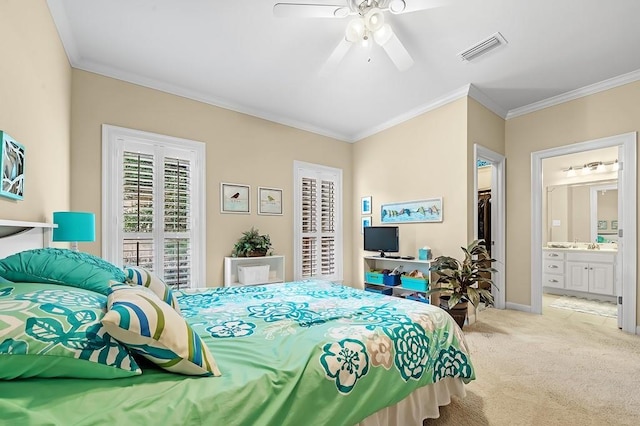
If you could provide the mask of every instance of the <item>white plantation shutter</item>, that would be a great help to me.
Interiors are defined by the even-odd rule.
[[[164,162],[164,230],[165,234],[164,243],[164,279],[167,284],[177,287],[181,287],[190,282],[191,263],[190,259],[191,217],[190,203],[191,187],[190,160],[165,157]]]
[[[118,265],[138,265],[151,270],[168,284],[176,288],[204,286],[204,224],[202,220],[195,226],[198,216],[204,218],[204,179],[203,166],[199,162],[204,156],[204,148],[201,143],[108,126],[104,126],[103,145],[109,159],[103,168],[106,197],[103,201],[103,217],[112,219],[103,222],[103,257]],[[110,179],[109,168],[117,175]]]
[[[340,195],[342,170],[300,162],[294,162],[295,186],[295,240],[294,269],[295,279],[319,278],[329,280],[342,280],[342,250],[340,221],[341,217]]]
[[[146,154],[124,151],[122,163],[122,198],[123,238],[122,242],[123,254],[123,265],[137,265],[154,270],[154,245],[153,232],[154,210],[154,156]]]

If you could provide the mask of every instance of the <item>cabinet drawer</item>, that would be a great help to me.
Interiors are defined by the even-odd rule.
[[[564,275],[559,275],[549,274],[545,273],[544,275],[543,273],[543,281],[542,285],[546,287],[564,288]]]
[[[543,259],[546,260],[564,260],[564,252],[556,251],[549,251],[543,250]]]
[[[567,254],[567,261],[590,262],[598,262],[609,263],[613,264],[615,261],[615,253],[606,253],[595,251],[590,252],[573,252]]]
[[[564,261],[558,260],[549,260],[545,259],[543,263],[543,273],[558,274],[564,274]]]

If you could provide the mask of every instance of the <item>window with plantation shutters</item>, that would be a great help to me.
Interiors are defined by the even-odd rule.
[[[173,288],[205,287],[204,278],[204,165],[200,163],[204,158],[204,147],[202,143],[104,125],[103,130],[103,182],[105,190],[103,200],[103,257],[117,265],[136,265],[151,270]]]
[[[294,166],[295,186],[295,218],[294,271],[295,279],[304,279],[315,278],[338,281],[342,279],[342,263],[341,216],[341,187],[342,171],[338,169],[295,161]]]

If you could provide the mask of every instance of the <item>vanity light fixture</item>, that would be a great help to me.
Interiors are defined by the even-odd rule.
[[[592,173],[602,173],[608,171],[608,166],[612,166],[610,170],[616,172],[619,168],[618,161],[617,159],[614,161],[608,161],[604,162],[602,161],[592,162],[580,165],[575,166],[571,166],[565,169],[561,170],[566,173],[566,177],[574,177],[577,175],[577,171],[580,170],[582,175],[586,175]]]

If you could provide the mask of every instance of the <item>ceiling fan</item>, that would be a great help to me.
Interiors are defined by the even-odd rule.
[[[323,4],[275,3],[273,10],[275,17],[331,18],[345,18],[349,16],[354,16],[347,25],[344,38],[338,44],[323,67],[322,73],[328,73],[334,70],[354,44],[360,44],[365,47],[371,46],[372,41],[381,46],[399,70],[403,71],[411,67],[414,62],[411,56],[395,34],[389,24],[385,22],[385,12],[396,14],[408,13],[437,7],[442,4],[442,0],[343,0],[347,4],[335,5]]]

